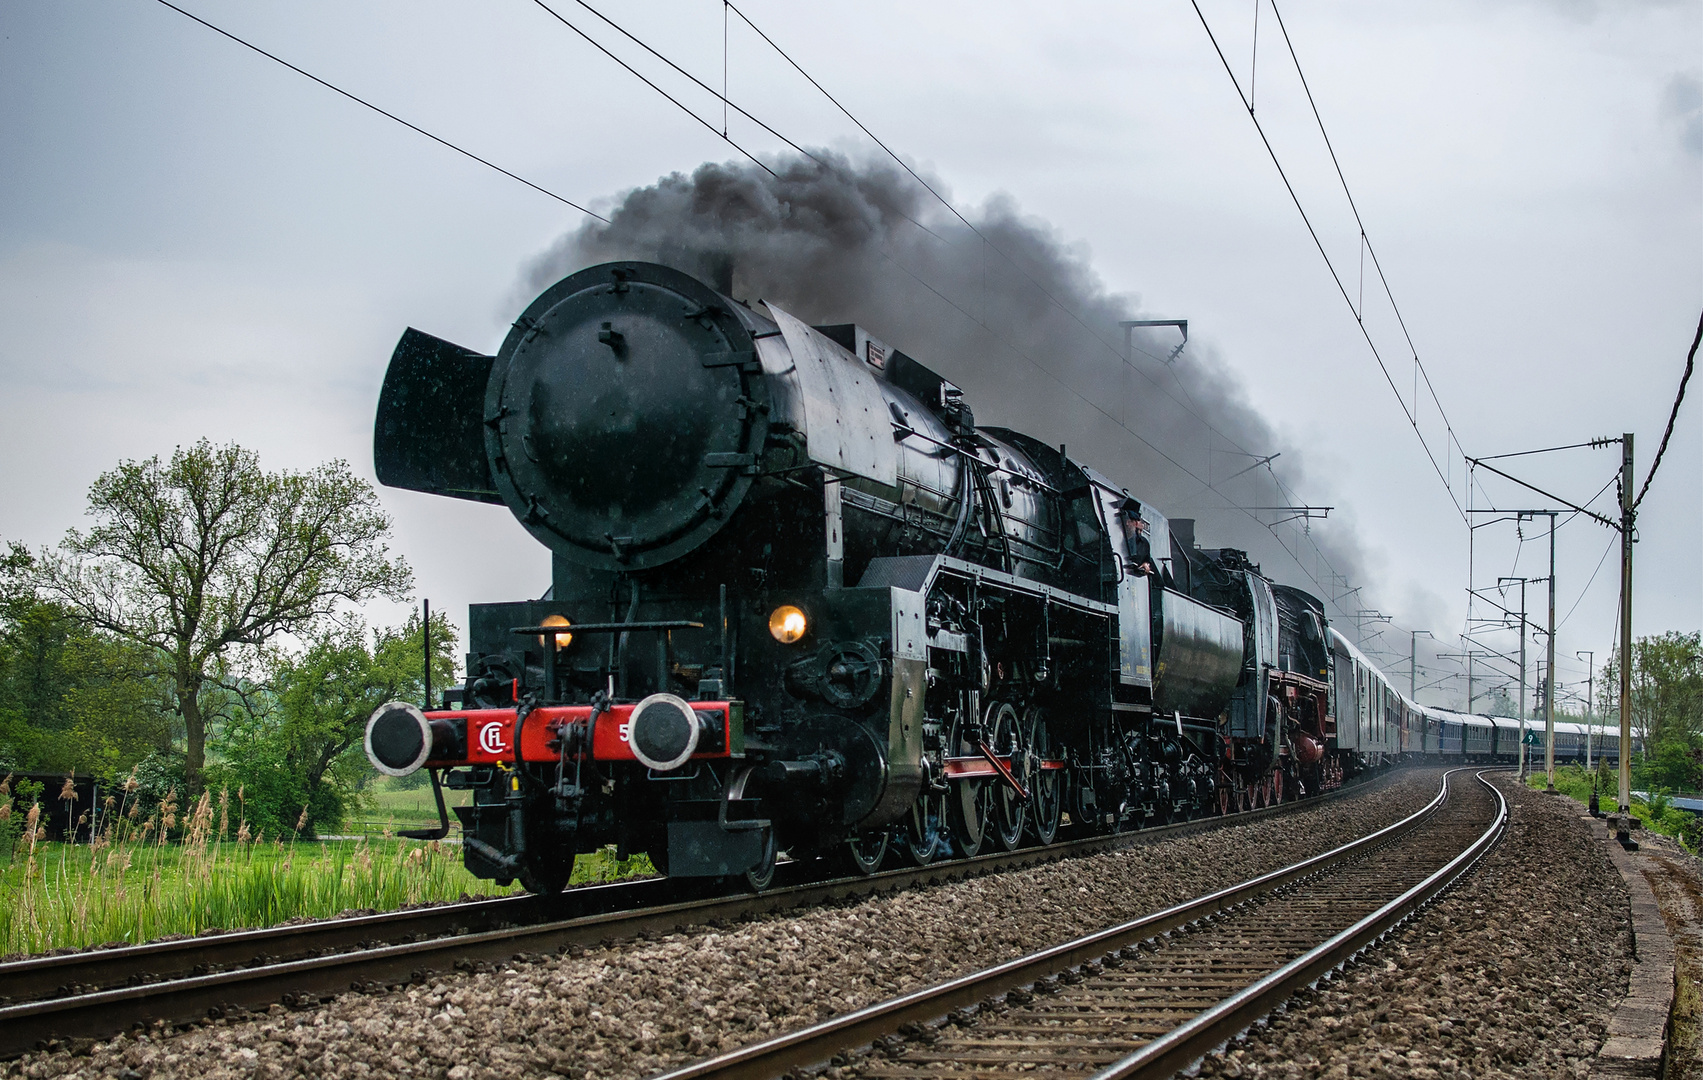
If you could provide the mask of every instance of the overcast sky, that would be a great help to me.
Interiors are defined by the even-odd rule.
[[[1190,319],[1188,362],[1223,364],[1281,436],[1277,451],[1307,459],[1306,503],[1336,508],[1312,529],[1365,551],[1364,602],[1397,619],[1378,644],[1406,656],[1410,629],[1430,630],[1453,652],[1466,617],[1468,498],[1460,460],[1635,432],[1640,483],[1660,439],[1703,297],[1703,3],[1506,0],[1284,4],[1281,12],[1372,244],[1460,447],[1452,448],[1423,382],[1419,418],[1443,479],[1403,415],[1417,382],[1408,347],[1370,278],[1362,302],[1359,236],[1270,7],[1246,1],[1199,3],[1256,111],[1390,370],[1386,382],[1190,4],[800,4],[747,0],[742,9],[884,141],[968,209],[1000,196],[1086,254],[1109,290],[1136,298],[1144,315]],[[343,457],[370,478],[372,410],[389,353],[405,325],[490,351],[526,300],[524,269],[583,218],[573,210],[400,127],[149,0],[11,1],[0,13],[0,416],[0,538],[50,545],[80,520],[88,485],[102,470],[206,437],[252,446],[273,469]],[[184,0],[186,9],[584,206],[605,210],[625,191],[739,153],[526,0],[355,5]],[[466,603],[536,596],[548,583],[548,558],[504,509],[385,489],[399,549],[415,567],[422,593],[464,623]],[[1640,520],[1635,631],[1696,630],[1703,621],[1703,386],[1695,386]],[[728,96],[797,142],[865,158],[880,151],[735,17],[727,30]],[[1557,575],[1563,681],[1584,679],[1574,651],[1612,648],[1618,569],[1607,528],[1576,518],[1559,530]],[[715,86],[724,79],[723,6],[713,0],[608,5],[631,31]],[[1613,448],[1502,461],[1550,492],[1582,502],[1614,475]],[[1479,530],[1475,580],[1548,572],[1544,524]],[[720,127],[721,107],[562,0],[556,6]],[[1552,504],[1482,476],[1472,504],[1525,508]],[[735,115],[729,134],[761,157],[784,147]],[[978,421],[1023,428],[1024,416],[978,413]],[[1459,680],[1420,697],[1459,700]],[[1422,659],[1420,683],[1453,669]],[[1294,522],[1280,533],[1307,550]]]

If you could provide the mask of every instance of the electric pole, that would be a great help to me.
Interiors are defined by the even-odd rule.
[[[1555,794],[1555,746],[1554,693],[1556,645],[1555,636],[1556,582],[1555,573],[1555,545],[1556,513],[1550,512],[1549,546],[1550,566],[1548,578],[1548,600],[1547,659],[1545,689],[1546,740],[1546,792]]]
[[[1587,688],[1587,727],[1586,764],[1588,773],[1593,771],[1592,746],[1592,738],[1594,731],[1594,650],[1581,650],[1576,652],[1576,658],[1586,658],[1588,667]]]
[[[1625,847],[1631,844],[1628,823],[1630,807],[1632,623],[1632,587],[1635,510],[1634,505],[1634,451],[1633,432],[1622,435],[1623,456],[1621,475],[1621,536],[1622,542],[1619,716],[1620,735],[1618,813],[1618,838]]]
[[[1594,732],[1594,650],[1581,650],[1576,652],[1576,658],[1587,658],[1587,738],[1586,745],[1587,757],[1586,766],[1592,784],[1589,802],[1589,812],[1593,818],[1600,816],[1600,805],[1597,787],[1597,777],[1592,759],[1592,739]]]
[[[1474,681],[1473,660],[1473,654],[1470,646],[1466,651],[1467,666],[1466,671],[1467,685],[1466,712],[1471,714],[1474,699],[1473,686]]]
[[[1553,449],[1603,448],[1618,440],[1623,447],[1620,475],[1620,522],[1557,496],[1489,464],[1490,458],[1465,458],[1474,470],[1482,468],[1543,496],[1562,503],[1575,512],[1620,532],[1622,547],[1619,661],[1620,750],[1617,819],[1617,838],[1628,850],[1636,850],[1637,844],[1631,841],[1628,820],[1630,809],[1630,759],[1632,750],[1631,707],[1633,548],[1636,536],[1636,511],[1633,433],[1626,432],[1619,439],[1593,438],[1586,442]],[[1551,606],[1553,610],[1554,577],[1553,562],[1555,520],[1551,519]],[[1549,669],[1553,680],[1553,616],[1551,612],[1550,658]],[[1549,701],[1551,739],[1553,735],[1553,694]],[[1522,612],[1522,700],[1523,694],[1524,617]],[[1521,776],[1525,777],[1523,750]],[[1523,451],[1543,454],[1551,451]],[[1554,759],[1550,750],[1550,768]],[[1524,723],[1522,716],[1522,748]]]
[[[1433,636],[1430,632],[1414,630],[1410,632],[1410,692],[1409,699],[1417,705],[1416,696],[1416,641],[1418,633],[1424,633],[1428,636]]]
[[[1530,579],[1522,577],[1503,577],[1498,579],[1498,584],[1517,581],[1521,590],[1521,597],[1519,621],[1520,637],[1519,669],[1520,755],[1519,778],[1523,784],[1528,776],[1526,738],[1528,717],[1526,696],[1527,648],[1526,586]]]

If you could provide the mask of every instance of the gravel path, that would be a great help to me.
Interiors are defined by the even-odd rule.
[[[1286,1010],[1202,1062],[1200,1076],[1210,1078],[1544,1078],[1586,1076],[1631,973],[1629,903],[1623,881],[1579,818],[1578,803],[1523,788],[1504,773],[1497,783],[1510,798],[1510,831],[1472,876],[1389,941],[1330,982],[1296,996]]]
[[[232,1078],[397,1076],[476,1080],[557,1074],[577,1078],[634,1078],[809,1023],[1050,945],[1255,876],[1387,825],[1423,805],[1436,792],[1439,771],[1426,768],[1398,777],[1388,787],[1315,810],[1113,853],[757,920],[720,930],[697,930],[460,973],[394,993],[343,996],[329,1004],[291,1013],[275,1005],[269,1015],[244,1021],[219,1021],[184,1032],[119,1039],[70,1052],[34,1054],[0,1067],[0,1077]]]

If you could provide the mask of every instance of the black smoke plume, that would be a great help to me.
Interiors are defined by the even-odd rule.
[[[1359,586],[1366,565],[1348,523],[1335,520],[1305,536],[1298,521],[1270,529],[1236,507],[1289,505],[1291,499],[1324,502],[1325,486],[1303,474],[1305,445],[1285,444],[1210,349],[1192,342],[1172,366],[1164,363],[1176,340],[1137,331],[1135,354],[1126,357],[1120,320],[1139,317],[1138,298],[1110,293],[1090,265],[1088,252],[1000,196],[967,213],[973,231],[895,164],[852,162],[828,152],[774,162],[774,175],[747,164],[703,164],[690,177],[677,173],[623,195],[606,224],[590,220],[535,261],[526,276],[531,295],[578,268],[618,258],[662,262],[712,282],[725,279],[731,263],[734,296],[769,300],[811,323],[857,322],[963,387],[980,424],[1012,427],[1052,443],[1100,469],[1172,517],[1195,517],[1201,546],[1244,547],[1273,577],[1332,599],[1346,591],[1332,570]],[[1293,495],[1284,493],[1257,458],[1282,451],[1273,468]],[[1349,613],[1372,602],[1363,592],[1340,603]],[[1262,511],[1267,522],[1286,515]]]

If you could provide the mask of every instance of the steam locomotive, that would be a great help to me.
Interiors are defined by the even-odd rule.
[[[365,748],[376,769],[394,776],[429,768],[446,832],[441,785],[473,793],[459,815],[469,871],[545,893],[561,889],[579,852],[645,853],[664,874],[770,882],[778,851],[871,873],[892,855],[917,863],[1256,806],[1311,795],[1425,746],[1406,733],[1425,722],[1328,623],[1318,598],[1267,579],[1242,551],[1198,547],[1193,530],[1058,447],[1009,429],[978,426],[961,389],[859,325],[810,326],[770,303],[762,312],[672,268],[619,261],[582,270],[549,287],[518,317],[494,358],[407,329],[390,360],[376,414],[375,467],[382,484],[506,506],[552,554],[552,585],[540,600],[472,605],[465,681],[427,710],[393,701],[370,718]]]

